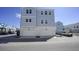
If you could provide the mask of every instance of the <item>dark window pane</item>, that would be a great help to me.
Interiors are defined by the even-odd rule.
[[[43,20],[41,20],[41,24],[43,24]]]
[[[43,15],[43,11],[41,11],[41,15]]]
[[[31,19],[29,19],[29,22],[31,22]]]
[[[78,26],[77,27],[78,29]]]
[[[26,11],[27,15],[28,13],[28,8]]]
[[[30,8],[30,13],[31,15],[32,11]]]
[[[47,24],[47,20],[45,20],[45,24]]]
[[[26,22],[28,22],[28,19],[26,19]]]
[[[45,11],[45,15],[47,15],[47,11]]]
[[[51,15],[51,12],[49,12],[49,15]]]
[[[74,27],[75,29],[75,26]]]

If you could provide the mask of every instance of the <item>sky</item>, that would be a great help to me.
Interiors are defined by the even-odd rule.
[[[11,7],[0,7],[0,23],[7,24],[7,26],[10,26],[11,28],[11,26],[19,28],[20,26],[20,21],[21,9],[16,7],[17,8],[13,7],[15,8]]]
[[[55,21],[60,21],[65,25],[71,24],[79,22],[79,7],[62,7],[64,8],[60,7],[58,8],[54,8],[55,10]]]
[[[54,7],[55,12],[54,10],[55,14],[55,22],[60,21],[65,25],[71,24],[79,22],[79,8],[77,7]],[[3,23],[8,25],[9,26],[13,26],[19,28],[20,26],[21,12],[21,8],[19,7],[0,7],[0,23]]]

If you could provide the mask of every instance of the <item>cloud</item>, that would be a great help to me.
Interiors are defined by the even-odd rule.
[[[16,12],[16,17],[20,19],[21,18],[21,14],[17,13]]]

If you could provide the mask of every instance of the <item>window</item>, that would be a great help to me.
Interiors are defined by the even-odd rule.
[[[78,26],[77,27],[78,29]]]
[[[41,24],[43,24],[43,20],[41,20]]]
[[[28,19],[26,19],[26,22],[28,22]]]
[[[31,15],[32,11],[30,8],[30,11],[29,9]]]
[[[47,20],[45,20],[45,24],[47,24]]]
[[[26,19],[26,22],[31,22],[31,19]]]
[[[75,29],[75,26],[74,27]]]
[[[49,12],[49,15],[51,15],[51,12]]]
[[[63,30],[65,30],[64,27]]]
[[[27,14],[31,14],[32,12],[31,8],[29,11],[27,8],[26,12]]]
[[[41,11],[41,15],[43,15],[43,11]]]
[[[45,15],[47,15],[47,11],[45,11]]]
[[[26,11],[27,15],[28,13],[28,8]]]
[[[31,19],[29,19],[29,22],[31,22]]]

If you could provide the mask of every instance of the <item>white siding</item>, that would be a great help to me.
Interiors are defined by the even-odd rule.
[[[21,36],[51,36],[55,35],[56,30],[55,32],[56,29],[55,28],[54,13],[54,11],[55,10],[51,9],[46,8],[48,9],[40,8],[26,7],[27,8],[22,8],[22,14],[21,19],[22,17],[21,22],[21,26],[20,24],[21,30],[20,28]],[[26,10],[29,9],[27,10],[31,9],[32,11],[32,13],[31,14],[27,14]],[[26,22],[26,19],[31,19],[31,22]],[[45,21],[44,22],[44,24],[41,24],[41,20]],[[41,12],[42,10],[44,15],[41,15]],[[45,11],[47,11],[47,15],[45,15]],[[47,19],[47,24],[45,24],[45,22]],[[51,15],[49,15],[49,12],[51,12]]]
[[[39,9],[37,9],[37,25],[40,26],[53,26],[55,24],[54,21],[54,10],[41,8]],[[41,24],[41,20],[43,20],[44,22],[43,21],[44,24]],[[48,20],[46,21],[49,23],[45,24],[45,20]],[[41,15],[41,11],[43,11],[43,15]],[[45,15],[45,11],[47,11],[47,15]],[[49,15],[49,12],[51,12],[51,15]]]

